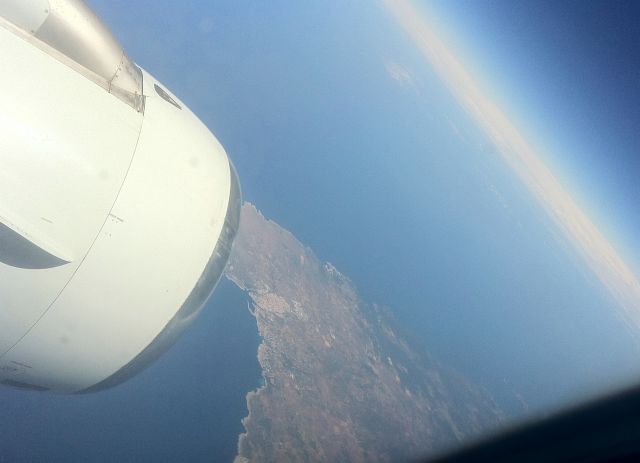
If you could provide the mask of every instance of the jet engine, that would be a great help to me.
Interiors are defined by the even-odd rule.
[[[70,393],[96,391],[123,382],[157,358],[196,317],[224,271],[238,226],[241,198],[237,175],[222,146],[204,124],[168,89],[130,59],[108,29],[81,0],[1,0],[0,5],[0,58],[4,70],[0,74],[0,343],[0,383],[14,387]]]

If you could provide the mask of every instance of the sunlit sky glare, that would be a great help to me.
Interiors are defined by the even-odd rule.
[[[409,35],[426,59],[430,62],[459,102],[488,134],[502,158],[529,189],[569,238],[591,269],[616,300],[623,312],[624,316],[636,329],[640,329],[640,282],[611,243],[576,203],[571,196],[503,112],[483,93],[463,66],[436,35],[421,12],[408,0],[386,0],[386,6]]]
[[[482,92],[502,110],[530,146],[551,170],[581,209],[614,246],[637,275],[640,271],[640,260],[635,243],[639,217],[636,206],[640,198],[635,174],[640,166],[640,158],[636,155],[640,140],[637,128],[640,123],[640,108],[637,90],[637,58],[640,54],[640,43],[636,38],[636,19],[640,13],[640,3],[595,1],[535,2],[488,0],[454,2],[432,0],[413,3],[439,38],[464,66]]]

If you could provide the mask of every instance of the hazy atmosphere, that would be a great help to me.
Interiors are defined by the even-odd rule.
[[[635,383],[640,379],[640,255],[636,237],[640,229],[640,190],[637,185],[640,116],[638,2],[417,1],[403,0],[328,2],[188,1],[171,3],[88,0],[135,61],[185,102],[220,140],[237,170],[244,198],[241,227],[226,274],[196,322],[163,357],[137,377],[114,389],[78,397],[1,389],[1,461],[393,461],[424,456]]]

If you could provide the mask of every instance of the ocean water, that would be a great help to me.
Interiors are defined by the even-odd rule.
[[[0,420],[0,462],[98,462],[231,461],[235,455],[238,435],[243,429],[240,421],[247,413],[245,397],[247,392],[258,387],[261,371],[256,356],[259,340],[255,320],[248,311],[246,296],[236,287],[224,278],[197,321],[178,341],[176,345],[140,375],[113,389],[85,396],[65,396],[21,391],[0,387],[0,405],[2,409]]]

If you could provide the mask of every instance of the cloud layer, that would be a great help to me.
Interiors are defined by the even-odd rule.
[[[579,207],[505,115],[475,84],[462,65],[433,32],[423,18],[422,13],[415,8],[409,0],[382,0],[392,15],[411,38],[422,54],[435,69],[457,100],[489,136],[504,160],[529,189],[573,244],[589,267],[610,293],[620,306],[622,315],[626,319],[635,335],[640,335],[640,282],[613,247]]]

